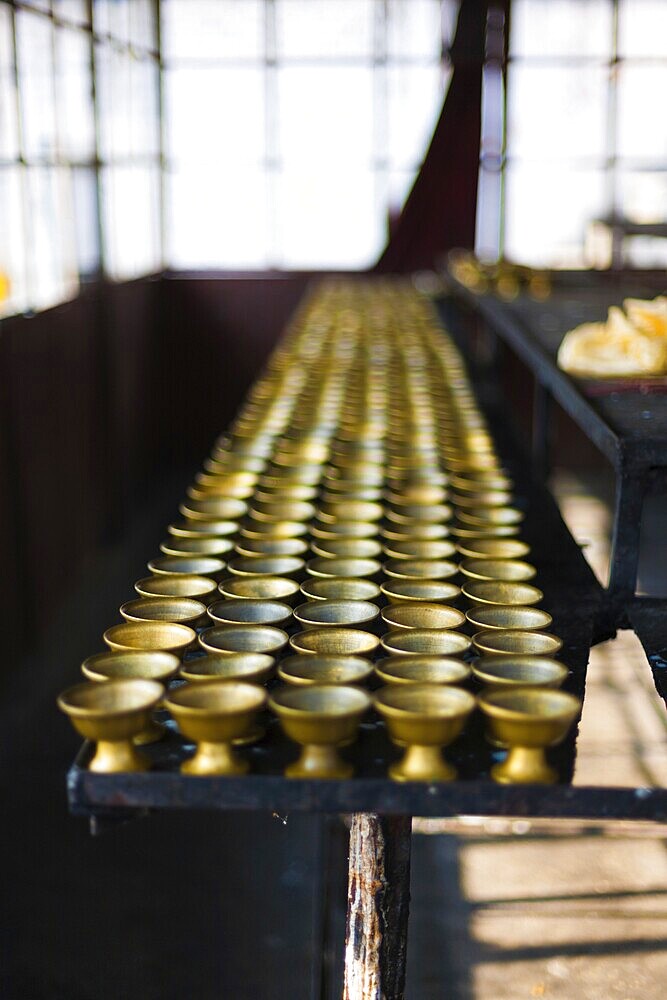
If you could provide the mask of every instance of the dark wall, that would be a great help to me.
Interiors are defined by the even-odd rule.
[[[197,462],[236,412],[246,390],[257,375],[314,275],[296,273],[288,275],[232,275],[224,277],[189,274],[167,276],[160,286],[156,351],[161,360],[159,383],[155,388],[157,408],[169,428],[169,434],[160,433],[162,461]]]
[[[0,596],[6,632],[19,648],[39,636],[97,549],[122,538],[134,513],[168,480],[181,477],[183,487],[219,432],[227,425],[252,379],[265,360],[307,284],[310,276],[256,276],[166,278],[91,286],[77,299],[31,317],[18,317],[3,321],[0,342],[0,511],[4,533]]]

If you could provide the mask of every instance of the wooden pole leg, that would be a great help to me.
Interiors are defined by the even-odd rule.
[[[386,816],[359,813],[353,815],[351,822],[343,1000],[400,1000],[404,997],[410,890],[411,816]]]

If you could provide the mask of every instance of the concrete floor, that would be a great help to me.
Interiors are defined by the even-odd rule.
[[[413,876],[414,903],[410,945],[408,998],[415,1000],[514,1000],[544,997],[553,1000],[664,1000],[667,994],[667,828],[628,824],[603,828],[583,824],[472,819],[461,824],[422,822],[416,826],[438,836],[416,837]],[[625,632],[591,651],[585,706],[578,743],[575,784],[611,786],[664,786],[667,782],[667,720],[663,702],[657,697],[643,650],[633,634]],[[554,482],[566,520],[600,578],[605,579],[608,563],[608,508],[565,476]],[[650,551],[644,560],[643,589],[655,593],[664,585],[664,567],[651,562]],[[660,538],[665,515],[654,509],[652,536]]]

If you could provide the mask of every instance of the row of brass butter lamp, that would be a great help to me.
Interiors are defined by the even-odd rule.
[[[532,579],[536,573],[521,535],[524,512],[514,505],[513,481],[502,465],[458,353],[427,302],[403,282],[335,282],[322,286],[306,301],[229,430],[221,436],[190,487],[149,574],[134,584],[138,597],[121,605],[122,623],[107,629],[103,637],[109,651],[88,658],[81,667],[89,682],[65,691],[59,702],[81,734],[98,744],[89,768],[100,771],[139,770],[149,766],[139,747],[164,734],[152,716],[156,707],[166,708],[197,752],[181,766],[189,774],[242,774],[250,764],[234,748],[261,739],[266,706],[277,716],[287,736],[303,746],[300,757],[285,770],[289,777],[345,778],[353,771],[337,750],[354,742],[363,716],[374,706],[404,756],[388,768],[394,780],[451,780],[456,773],[441,751],[460,734],[477,703],[486,716],[490,742],[510,748],[505,760],[491,769],[496,781],[554,781],[556,776],[544,759],[544,748],[562,740],[580,711],[580,701],[558,689],[569,671],[553,657],[561,647]],[[483,689],[478,699],[461,687],[473,673]],[[463,659],[472,645],[480,657],[471,667]],[[371,694],[369,680],[385,685]],[[276,674],[281,686],[264,687]],[[450,602],[468,602],[465,613]]]

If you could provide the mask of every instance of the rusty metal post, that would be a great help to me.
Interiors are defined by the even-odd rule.
[[[343,1000],[403,1000],[404,996],[410,889],[411,817],[357,813],[351,817],[348,893]]]

